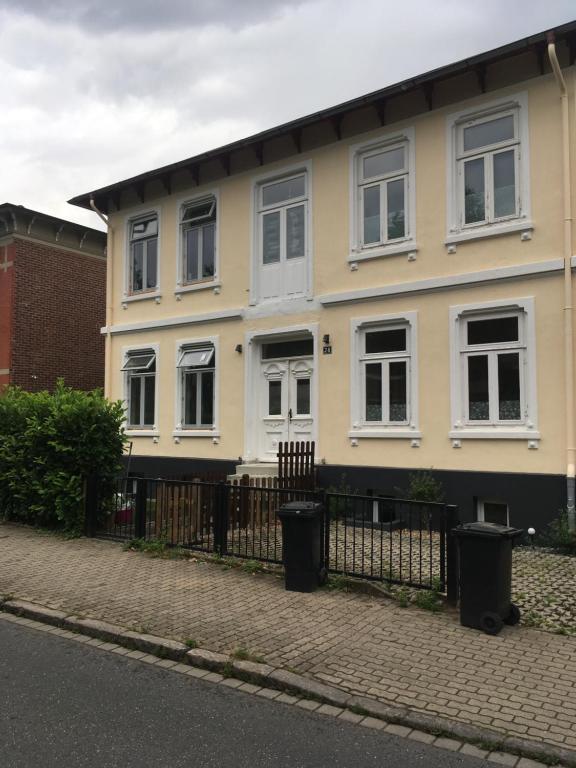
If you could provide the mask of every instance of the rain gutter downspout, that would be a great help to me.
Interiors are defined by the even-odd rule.
[[[564,331],[565,353],[565,402],[567,427],[566,440],[567,515],[569,530],[576,530],[575,493],[576,461],[575,419],[574,404],[575,397],[574,384],[573,312],[571,259],[572,255],[572,214],[571,171],[568,91],[556,53],[554,31],[548,32],[548,56],[560,92],[562,116],[562,155],[563,177],[563,217],[564,239]]]
[[[106,326],[105,349],[105,362],[104,395],[106,398],[110,398],[111,389],[110,385],[111,371],[111,337],[110,328],[112,324],[112,301],[113,279],[113,230],[109,222],[109,218],[104,215],[97,207],[92,196],[90,198],[90,207],[99,217],[107,227],[107,239],[106,280],[106,314],[105,318]]]

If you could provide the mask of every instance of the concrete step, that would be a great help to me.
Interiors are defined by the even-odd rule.
[[[236,466],[236,476],[248,475],[251,477],[275,477],[278,473],[278,467],[277,463],[271,463],[260,462],[256,463],[248,463]]]

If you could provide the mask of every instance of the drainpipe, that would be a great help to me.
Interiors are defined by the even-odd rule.
[[[113,230],[109,223],[109,219],[98,209],[94,201],[93,196],[90,199],[90,206],[107,227],[107,243],[106,290],[106,315],[105,362],[104,396],[109,399],[111,391],[110,381],[111,375],[111,339],[110,328],[112,324],[112,300],[113,278]]]
[[[576,531],[575,492],[576,460],[574,397],[574,364],[573,329],[572,272],[571,268],[572,246],[572,220],[571,175],[568,92],[556,53],[554,32],[549,32],[547,37],[549,59],[560,93],[562,116],[562,155],[563,177],[563,216],[564,238],[564,332],[565,354],[565,404],[567,428],[566,439],[567,512],[569,530]]]

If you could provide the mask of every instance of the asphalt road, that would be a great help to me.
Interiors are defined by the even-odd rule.
[[[420,765],[429,768],[478,768],[489,766],[487,762],[455,754],[312,713],[141,663],[0,619],[0,768],[153,768],[269,768],[406,768]]]

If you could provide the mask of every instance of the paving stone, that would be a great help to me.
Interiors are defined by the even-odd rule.
[[[543,768],[543,764],[539,762],[523,757],[517,762],[516,768]],[[562,767],[557,767],[560,768]]]
[[[338,719],[348,722],[358,724],[363,718],[363,716],[349,711],[350,710],[343,710],[338,717]]]
[[[305,699],[300,699],[296,701],[296,705],[304,709],[311,711],[317,710],[320,706],[320,704],[314,701]]]
[[[452,751],[458,751],[463,745],[461,741],[456,740],[445,737],[437,737],[434,742],[434,746],[444,749]]]
[[[382,730],[385,726],[384,722],[375,718],[369,716],[364,718],[358,723],[362,726],[378,730]]]
[[[501,765],[515,767],[518,762],[518,756],[506,753],[500,752],[492,752],[488,754],[486,759],[491,762]]]
[[[291,705],[297,703],[298,699],[296,696],[292,696],[288,694],[284,693],[280,693],[276,700],[276,701]]]
[[[488,755],[488,751],[479,748],[474,745],[465,743],[460,750],[461,753],[472,757],[476,757],[480,759],[484,759]]]
[[[234,689],[238,688],[243,684],[242,681],[234,678],[226,678],[221,681],[221,684]]]
[[[256,695],[272,700],[277,698],[280,694],[280,692],[276,690],[267,688],[261,688],[256,691]]]
[[[327,704],[323,704],[318,708],[317,713],[337,717],[343,712],[342,708],[335,707]]]
[[[408,738],[422,743],[429,744],[433,743],[436,737],[434,735],[421,731],[413,730],[408,734]]]
[[[384,729],[387,733],[393,734],[399,736],[405,737],[409,735],[411,731],[410,728],[399,724],[395,724],[391,723],[386,725]]]

